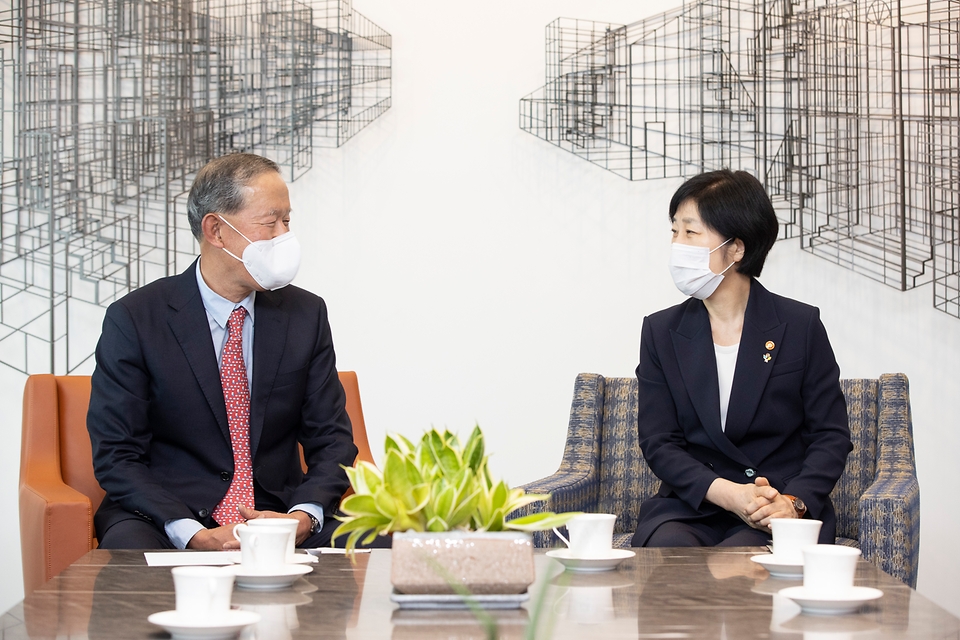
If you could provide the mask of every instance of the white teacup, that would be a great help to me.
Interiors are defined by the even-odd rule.
[[[775,518],[770,521],[773,538],[773,553],[776,558],[786,564],[804,564],[803,548],[817,544],[822,522],[818,520],[789,518]]]
[[[554,532],[569,548],[571,557],[586,559],[595,559],[608,558],[612,550],[612,540],[614,525],[617,516],[613,514],[581,514],[568,521],[566,525],[570,537],[569,541],[554,527]]]
[[[264,518],[262,517],[249,520],[242,524],[235,526],[233,534],[236,539],[240,540],[239,530],[243,527],[249,527],[280,530],[287,531],[289,535],[286,555],[289,557],[295,555],[295,547],[296,537],[299,521],[293,518]],[[289,562],[292,560],[288,558],[284,561]]]
[[[261,570],[277,568],[286,564],[289,545],[289,533],[285,528],[262,527],[256,527],[244,524],[235,526],[234,532],[241,542],[241,562],[244,567]]]
[[[179,614],[193,618],[201,618],[227,612],[230,608],[234,579],[234,574],[228,569],[224,567],[194,566],[179,566],[172,569],[176,598],[176,609]]]
[[[857,562],[862,552],[858,548],[827,544],[807,546],[803,549],[804,565],[804,588],[820,593],[833,594],[842,593],[852,589]]]

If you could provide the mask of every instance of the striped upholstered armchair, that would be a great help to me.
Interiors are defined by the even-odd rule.
[[[831,495],[838,515],[837,543],[861,547],[863,557],[914,588],[918,569],[920,515],[907,376],[900,374],[886,374],[877,379],[852,379],[840,381],[847,403],[853,446],[844,473]],[[638,444],[637,421],[637,382],[635,378],[608,378],[595,374],[579,374],[576,380],[565,449],[560,469],[553,476],[525,485],[526,492],[552,494],[549,501],[528,506],[526,513],[542,510],[617,513],[614,546],[628,547],[637,523],[640,502],[657,492],[660,483],[642,457]],[[555,546],[550,532],[534,533],[536,546]]]

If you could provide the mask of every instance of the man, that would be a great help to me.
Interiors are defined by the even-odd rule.
[[[290,229],[289,193],[275,162],[252,154],[231,154],[212,161],[198,173],[188,198],[190,228],[200,244],[200,257],[182,274],[158,280],[125,296],[107,309],[97,350],[88,418],[96,477],[107,494],[94,518],[100,548],[235,548],[234,524],[255,517],[286,517],[298,519],[298,546],[326,546],[338,522],[330,517],[349,483],[340,465],[352,465],[357,454],[336,368],[334,349],[324,300],[289,284],[299,267],[300,247]],[[301,442],[309,471],[302,473],[297,444]]]

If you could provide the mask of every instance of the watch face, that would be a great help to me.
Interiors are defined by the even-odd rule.
[[[795,498],[794,503],[795,509],[802,511],[806,511],[806,507],[803,501],[799,498]]]

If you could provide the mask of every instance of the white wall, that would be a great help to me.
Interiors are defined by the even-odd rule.
[[[665,268],[670,239],[665,206],[679,181],[627,182],[519,130],[518,99],[543,84],[544,26],[559,15],[628,23],[670,7],[653,1],[495,0],[480,5],[429,0],[355,0],[357,9],[394,35],[394,108],[339,150],[317,150],[314,170],[291,186],[295,227],[309,251],[297,283],[324,296],[330,307],[340,368],[358,370],[371,443],[377,453],[387,430],[415,437],[432,424],[466,432],[477,422],[485,429],[494,471],[517,485],[552,473],[560,462],[573,380],[581,370],[628,377],[635,369],[641,317],[680,300]],[[845,376],[875,377],[886,371],[903,371],[910,375],[923,509],[920,592],[960,615],[960,554],[948,538],[960,524],[960,511],[952,505],[952,455],[960,446],[956,431],[960,366],[960,321],[932,310],[930,289],[901,294],[802,252],[794,241],[775,246],[762,280],[769,289],[819,306]],[[0,503],[15,513],[21,378],[0,370],[6,424],[0,482]],[[10,530],[0,533],[3,581],[0,585],[0,611],[19,599],[19,541]]]

